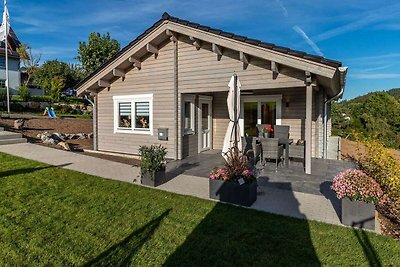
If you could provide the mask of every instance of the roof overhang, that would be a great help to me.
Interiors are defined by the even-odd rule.
[[[328,88],[328,94],[334,94],[340,91],[340,76],[338,68],[331,65],[281,52],[265,47],[260,44],[256,45],[238,40],[208,31],[205,31],[200,28],[196,28],[176,22],[168,20],[161,20],[141,35],[97,70],[82,81],[77,87],[77,92],[79,96],[85,92],[97,92],[103,88],[108,87],[115,80],[124,75],[125,71],[139,65],[140,68],[140,62],[152,54],[158,53],[157,49],[165,40],[175,41],[178,37],[183,35],[193,40],[193,45],[197,45],[200,50],[200,43],[211,43],[213,47],[233,50],[239,52],[241,60],[246,60],[245,56],[256,57],[269,62],[269,67],[273,63],[307,73],[311,73],[315,78],[324,88]]]

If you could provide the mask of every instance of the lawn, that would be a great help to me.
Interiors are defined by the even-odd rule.
[[[368,266],[400,266],[400,242],[371,233],[309,221],[290,218],[161,191],[104,179],[19,158],[0,153],[0,266],[143,266],[274,266],[278,265],[293,266],[347,266],[351,265]]]

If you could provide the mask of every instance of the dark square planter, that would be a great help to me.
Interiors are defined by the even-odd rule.
[[[374,204],[370,203],[366,203],[361,201],[351,201],[348,199],[342,199],[342,203],[341,222],[345,225],[373,230],[375,230],[375,208]]]
[[[209,194],[210,198],[230,203],[245,206],[250,206],[256,201],[257,197],[257,182],[256,180],[250,184],[246,184],[240,185],[234,182],[226,182],[222,180],[215,180],[209,179]]]
[[[155,187],[156,187],[166,182],[165,168],[162,169],[158,171],[148,172],[146,172],[141,174],[141,184],[148,186]]]

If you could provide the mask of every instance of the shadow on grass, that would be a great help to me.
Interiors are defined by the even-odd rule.
[[[91,266],[129,266],[134,255],[142,246],[146,241],[150,239],[155,231],[159,226],[163,219],[170,213],[171,209],[168,209],[163,213],[155,219],[151,221],[145,225],[141,228],[133,232],[121,241],[100,254],[96,257],[83,265],[84,267]]]
[[[0,178],[4,178],[8,176],[25,174],[32,173],[36,171],[40,171],[40,170],[53,168],[62,167],[60,168],[65,167],[70,165],[73,163],[64,163],[66,164],[62,164],[54,166],[51,165],[43,167],[29,168],[25,168],[13,169],[5,171],[0,171]]]
[[[362,229],[356,230],[358,229],[353,229],[354,234],[356,237],[363,250],[364,254],[369,262],[369,266],[374,266],[378,267],[382,266],[380,259],[369,239],[365,231],[363,229],[362,231],[363,225],[364,223],[370,220],[374,220],[376,218],[374,217],[368,219],[363,222],[360,222],[360,228]]]
[[[217,203],[213,208],[186,238],[184,243],[179,247],[168,257],[162,266],[321,266],[310,236],[308,221],[299,219],[277,216],[250,209],[239,208],[231,205]],[[253,204],[254,208],[267,208],[284,201],[284,205],[294,213],[301,214],[298,201],[291,191],[286,192],[285,197],[278,199],[280,195],[271,195],[267,192],[262,191],[267,187],[258,187],[259,194],[257,202]],[[285,186],[290,187],[290,183]]]

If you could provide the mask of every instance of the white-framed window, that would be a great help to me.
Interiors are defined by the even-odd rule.
[[[258,124],[264,124],[281,125],[282,109],[282,95],[255,95],[251,96],[241,96],[241,107],[239,120],[239,124],[241,131],[241,136],[256,136],[257,131],[255,126]]]
[[[144,134],[153,135],[153,94],[145,94],[143,95],[113,96],[114,106],[114,133],[125,133]]]
[[[0,58],[0,67],[1,69],[5,69],[5,58],[1,57]]]
[[[182,108],[182,122],[184,133],[185,134],[194,134],[195,132],[195,96],[193,95],[185,95],[184,97],[183,95]]]

